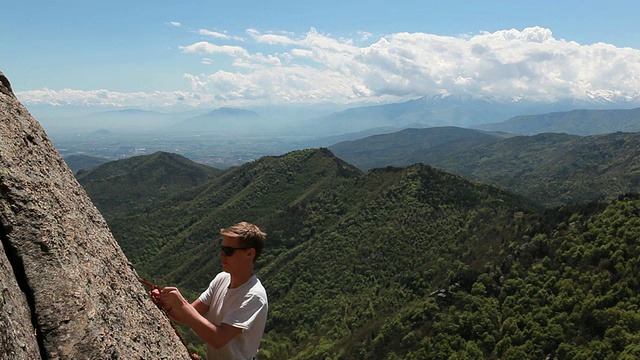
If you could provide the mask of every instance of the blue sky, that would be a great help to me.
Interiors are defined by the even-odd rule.
[[[2,4],[0,70],[9,78],[18,97],[27,104],[46,104],[164,108],[336,102],[387,102],[445,93],[552,100],[562,97],[640,97],[640,1],[388,1],[192,1],[39,1],[21,0]]]

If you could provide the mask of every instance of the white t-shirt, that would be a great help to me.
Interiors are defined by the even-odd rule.
[[[213,325],[228,324],[234,327],[243,329],[242,333],[234,338],[219,350],[207,344],[207,360],[250,360],[257,354],[260,342],[265,328],[268,309],[268,303],[266,291],[259,280],[255,275],[239,287],[233,289],[229,288],[231,278],[229,273],[221,272],[211,282],[208,289],[200,295],[199,300],[210,307],[206,317]]]

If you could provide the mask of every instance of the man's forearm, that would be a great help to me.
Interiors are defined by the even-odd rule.
[[[217,349],[223,347],[230,340],[225,340],[218,326],[214,325],[201,315],[192,307],[191,308],[193,311],[189,313],[189,316],[185,320],[185,324],[189,326],[203,341]]]

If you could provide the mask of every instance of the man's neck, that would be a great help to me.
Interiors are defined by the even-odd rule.
[[[234,273],[230,274],[230,283],[229,288],[235,288],[239,287],[248,281],[254,274],[253,269],[249,269],[251,271]]]

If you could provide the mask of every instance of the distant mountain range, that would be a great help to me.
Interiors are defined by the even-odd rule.
[[[366,106],[349,109],[310,121],[305,124],[307,130],[317,134],[336,134],[361,131],[371,128],[388,126],[396,128],[402,128],[412,124],[421,124],[429,126],[442,126],[451,125],[463,127],[486,123],[490,123],[502,121],[516,115],[538,113],[551,111],[548,109],[563,108],[570,104],[528,104],[523,102],[501,103],[483,99],[475,99],[470,97],[450,96],[429,96],[401,103]]]
[[[532,135],[542,133],[564,133],[584,136],[610,133],[619,131],[626,132],[640,132],[640,108],[633,109],[597,110],[575,110],[564,112],[557,112],[539,115],[527,115],[517,116],[503,122],[477,125],[472,128],[483,130],[499,131],[525,135]]]
[[[622,107],[626,108],[640,105],[640,103],[589,102],[576,100],[550,103],[529,102],[525,101],[508,102],[465,96],[443,95],[425,97],[400,103],[356,107],[331,114],[323,117],[310,119],[299,126],[290,128],[292,132],[321,135],[334,135],[346,133],[360,132],[372,128],[392,127],[398,129],[404,128],[414,124],[420,124],[424,126],[444,126],[475,127],[481,124],[499,123],[516,116],[541,114],[578,109],[616,109]]]
[[[187,131],[227,132],[249,134],[267,134],[271,136],[302,136],[323,137],[368,131],[375,128],[401,129],[410,126],[452,126],[504,131],[521,134],[549,131],[559,131],[583,135],[607,132],[614,126],[622,131],[634,131],[637,115],[624,115],[625,110],[617,110],[620,114],[606,112],[612,109],[627,108],[635,104],[573,102],[535,103],[523,101],[505,102],[452,95],[425,97],[400,103],[362,106],[355,107],[317,117],[318,111],[288,110],[283,106],[279,112],[276,108],[244,109],[225,108],[167,113],[129,109],[96,113],[82,116],[58,118],[41,118],[41,122],[47,131],[94,131],[100,129],[124,131],[142,131],[173,132],[180,129]],[[607,124],[599,120],[611,116],[616,118],[615,124]],[[560,113],[579,109],[594,109]]]
[[[405,166],[419,162],[439,166],[454,154],[466,152],[475,147],[520,134],[530,135],[550,132],[583,135],[640,131],[640,109],[580,110],[516,116],[503,121],[463,127],[455,126],[436,126],[420,121],[428,118],[433,120],[446,118],[445,113],[461,114],[473,110],[469,104],[476,104],[480,108],[493,113],[506,111],[497,105],[493,106],[486,100],[474,100],[465,106],[458,105],[466,99],[447,97],[443,98],[424,98],[404,103],[365,107],[342,111],[320,118],[301,118],[296,121],[284,120],[277,126],[272,126],[273,120],[250,110],[222,108],[211,111],[186,112],[178,114],[163,114],[145,111],[127,110],[97,114],[86,119],[76,119],[79,127],[52,134],[52,141],[66,159],[71,155],[90,155],[98,157],[94,164],[101,163],[101,158],[116,159],[159,151],[175,152],[201,163],[227,168],[268,155],[277,155],[298,149],[328,147],[346,161],[364,170],[387,166]],[[84,158],[78,163],[68,160],[75,172],[81,168],[90,169],[93,163]],[[86,126],[109,125],[117,128],[113,130],[102,128],[89,131]],[[128,122],[135,122],[138,130],[122,131]],[[430,128],[437,129],[432,131],[416,131]],[[525,104],[520,104],[520,110],[525,109]],[[381,125],[377,127],[367,127],[373,124]],[[526,109],[531,110],[536,107],[532,105]],[[158,115],[162,121],[154,121]]]

